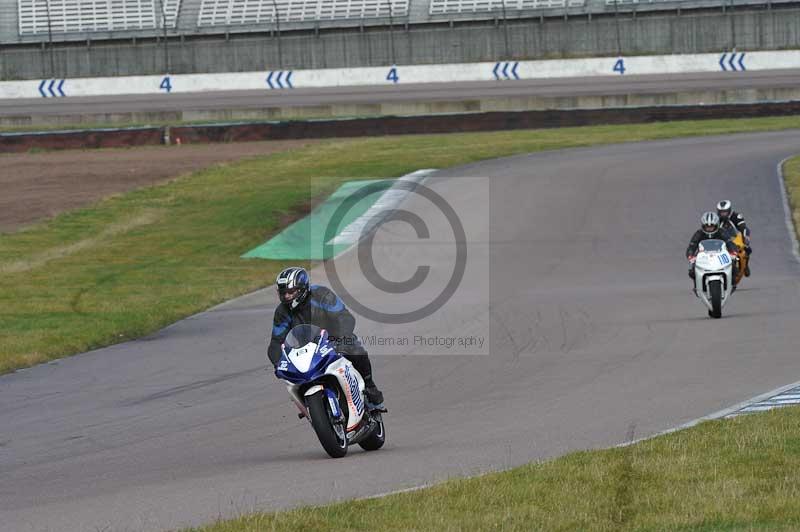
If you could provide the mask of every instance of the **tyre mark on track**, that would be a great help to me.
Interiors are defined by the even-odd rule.
[[[170,388],[138,398],[119,402],[120,406],[137,406],[149,402],[170,397],[186,392],[217,384],[249,375],[264,371],[264,365],[237,372],[226,374],[216,377],[202,380]]]

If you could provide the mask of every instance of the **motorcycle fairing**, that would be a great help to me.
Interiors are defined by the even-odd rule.
[[[700,243],[694,265],[695,271],[695,286],[697,295],[711,311],[712,305],[708,293],[708,283],[713,280],[720,280],[722,284],[721,303],[723,307],[731,296],[733,259],[728,252],[724,241],[717,239],[708,239]]]
[[[321,330],[318,342],[309,342],[304,345],[290,348],[287,353],[286,344],[282,345],[282,354],[275,371],[276,377],[287,383],[287,389],[302,413],[307,414],[301,391],[307,384],[318,383],[323,385],[328,399],[333,410],[335,402],[338,413],[334,412],[335,417],[347,414],[347,432],[358,429],[366,410],[363,390],[365,386],[363,378],[347,359],[337,353],[329,339],[327,331]],[[331,378],[335,378],[344,394],[347,408],[344,412],[336,391],[331,389],[324,381]]]
[[[318,343],[311,342],[303,346],[292,348],[287,352],[285,344],[281,346],[282,353],[275,370],[276,377],[294,384],[300,384],[313,381],[325,375],[326,368],[337,359],[342,357],[333,349],[329,340],[327,331],[321,330],[320,339]]]

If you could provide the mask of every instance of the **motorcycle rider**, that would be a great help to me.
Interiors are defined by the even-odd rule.
[[[328,288],[320,285],[310,285],[309,273],[301,267],[289,267],[280,272],[276,280],[280,303],[275,310],[271,339],[268,349],[268,356],[273,365],[277,365],[282,353],[281,346],[292,327],[302,324],[312,324],[328,331],[329,339],[335,343],[337,352],[349,360],[364,379],[367,402],[370,410],[384,410],[382,393],[377,387],[373,379],[371,363],[367,351],[354,333],[355,319],[335,293]]]
[[[737,231],[742,233],[748,258],[752,258],[752,249],[750,243],[750,230],[747,226],[744,218],[742,214],[732,210],[732,203],[729,199],[718,202],[716,207],[722,229],[733,233],[732,238]],[[745,277],[750,277],[749,260],[744,272]]]
[[[686,256],[689,263],[688,275],[691,279],[695,279],[694,261],[701,241],[709,239],[716,239],[723,240],[726,244],[729,253],[734,256],[738,256],[738,248],[730,239],[731,235],[720,227],[720,217],[714,212],[709,212],[704,213],[701,217],[701,228],[694,233],[686,250]],[[733,269],[733,278],[736,279],[737,275],[737,264],[734,260]]]

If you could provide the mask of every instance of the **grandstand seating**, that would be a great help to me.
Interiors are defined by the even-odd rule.
[[[154,29],[162,27],[161,18],[162,1],[168,27],[175,27],[181,0],[18,0],[18,22],[20,35],[36,35],[47,34],[49,30],[55,33],[81,33],[103,31],[117,31]]]
[[[484,20],[506,17],[554,16],[623,11],[655,11],[673,9],[675,5],[688,9],[724,6],[734,1],[736,6],[793,3],[799,0],[0,0],[0,43],[32,43],[49,40],[49,30],[54,34],[54,40],[62,42],[136,37],[149,38],[158,37],[163,31],[161,12],[162,2],[170,35],[207,35],[222,32],[248,33],[274,29],[277,22],[286,31],[321,28],[385,25],[390,17],[394,17],[394,22],[413,25],[430,22]]]
[[[490,11],[510,11],[584,6],[586,0],[431,0],[429,13],[432,15],[464,13],[476,13]]]
[[[680,0],[605,0],[606,5],[623,4],[654,3],[675,2]]]
[[[198,27],[237,25],[253,25],[261,23],[275,23],[275,7],[279,14],[280,22],[297,22],[321,20],[339,20],[387,17],[391,16],[402,17],[408,14],[409,0],[273,0],[221,0],[203,0],[197,22]]]

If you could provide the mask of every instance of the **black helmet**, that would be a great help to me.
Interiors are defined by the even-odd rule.
[[[717,204],[716,208],[720,219],[724,222],[728,220],[732,212],[732,205],[731,201],[727,200],[722,200]]]
[[[718,231],[720,223],[720,217],[715,213],[710,211],[704,213],[701,217],[701,230],[709,237]]]
[[[305,269],[298,267],[289,267],[280,272],[276,280],[277,288],[281,302],[289,304],[292,309],[296,308],[305,301],[309,292],[309,275]]]

